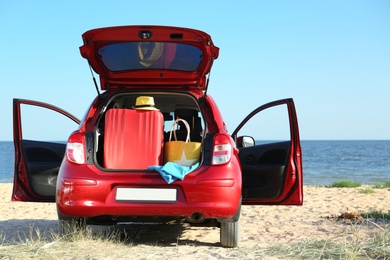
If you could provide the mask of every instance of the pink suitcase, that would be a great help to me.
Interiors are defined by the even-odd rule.
[[[111,109],[106,112],[104,136],[104,167],[110,169],[145,169],[149,166],[159,165],[163,164],[164,125],[163,115],[160,111],[152,110],[118,109]]]

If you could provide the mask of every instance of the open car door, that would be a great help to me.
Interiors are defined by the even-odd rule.
[[[302,205],[303,201],[303,181],[301,149],[297,117],[293,99],[283,99],[266,104],[257,108],[246,117],[233,133],[232,136],[236,143],[239,150],[239,157],[242,168],[242,194],[243,204],[296,205]]]
[[[13,188],[12,201],[22,201],[55,202],[56,182],[59,168],[64,156],[68,136],[59,137],[62,139],[54,142],[26,139],[21,132],[28,130],[38,133],[44,136],[45,131],[55,131],[60,132],[66,123],[63,123],[62,115],[68,117],[72,122],[73,131],[77,126],[73,123],[79,124],[80,120],[67,112],[57,107],[44,103],[35,101],[19,99],[14,99],[13,104],[13,117],[14,139],[15,154],[14,171],[14,183]],[[52,120],[50,116],[33,113],[31,111],[35,112],[38,110],[47,113],[49,108],[50,115],[57,117],[61,117],[61,123]],[[32,122],[34,129],[27,129],[22,123],[22,114],[24,119],[29,118],[28,121]]]

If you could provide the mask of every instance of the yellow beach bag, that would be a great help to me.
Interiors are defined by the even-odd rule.
[[[165,143],[164,148],[164,163],[169,162],[173,162],[183,166],[187,166],[189,167],[199,162],[200,158],[201,142],[191,142],[190,137],[190,128],[188,122],[185,120],[178,118],[172,125],[170,130],[169,141]],[[187,130],[187,135],[185,141],[181,141],[177,140],[175,129],[177,128],[178,122],[183,122]],[[175,140],[172,140],[172,133],[173,135]]]

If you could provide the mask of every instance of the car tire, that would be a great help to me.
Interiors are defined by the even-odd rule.
[[[237,222],[222,222],[220,228],[220,242],[223,247],[229,247],[227,248],[237,247],[239,243],[240,237],[240,220],[235,221]]]
[[[58,228],[59,236],[64,238],[67,239],[72,240],[72,239],[77,233],[82,232],[86,230],[86,220],[85,218],[75,217],[70,217],[62,215],[60,211],[57,208],[58,222]]]
[[[86,224],[84,219],[80,218],[73,218],[71,219],[59,219],[58,222],[58,227],[59,235],[62,237],[66,237],[71,238],[73,234],[77,233],[82,232],[86,229]]]

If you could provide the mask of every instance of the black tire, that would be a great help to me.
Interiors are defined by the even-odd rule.
[[[74,235],[76,233],[82,232],[86,230],[86,220],[85,218],[77,217],[70,217],[62,215],[60,211],[57,208],[58,222],[58,228],[59,236],[67,239],[71,239]]]
[[[220,242],[223,247],[233,248],[238,246],[240,239],[240,220],[239,220],[235,222],[223,222],[221,223],[220,232]]]
[[[58,227],[59,235],[62,237],[66,237],[71,238],[73,234],[85,231],[86,229],[86,224],[83,218],[68,218],[66,219],[59,219],[58,222]]]

